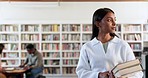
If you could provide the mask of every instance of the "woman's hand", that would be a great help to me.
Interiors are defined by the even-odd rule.
[[[109,74],[109,78],[115,78],[115,77],[111,71]]]
[[[100,72],[98,78],[109,78],[109,71],[105,71],[107,72]]]
[[[115,77],[111,71],[109,74],[109,78],[115,78]],[[122,76],[120,77],[116,77],[119,78],[128,78],[123,76]]]

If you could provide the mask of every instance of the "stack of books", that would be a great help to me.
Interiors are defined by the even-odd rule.
[[[135,59],[135,60],[128,61],[123,63],[117,64],[112,70],[113,73],[115,77],[119,77],[124,76],[125,78],[125,76],[135,72],[142,71],[141,63],[140,63],[139,59]]]

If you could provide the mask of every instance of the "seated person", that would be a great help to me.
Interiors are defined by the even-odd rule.
[[[3,70],[3,68],[1,66],[1,55],[3,51],[4,47],[4,45],[0,43],[0,72],[4,71]]]
[[[0,43],[0,74],[0,78],[6,78],[6,76],[2,73],[1,73],[3,70],[3,68],[1,66],[1,55],[3,51],[4,47],[4,45]]]
[[[28,70],[25,72],[26,76],[26,78],[37,78],[38,75],[43,72],[43,61],[42,54],[39,52],[38,51],[34,46],[33,44],[28,44],[26,48],[27,49],[28,55],[27,56],[24,64],[20,65],[20,67],[23,67]]]

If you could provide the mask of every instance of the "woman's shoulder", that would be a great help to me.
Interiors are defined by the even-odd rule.
[[[121,45],[128,45],[127,41],[124,40],[120,38],[117,37],[116,36],[114,41]]]
[[[91,45],[91,41],[88,41],[86,42],[81,46],[84,47]]]
[[[100,42],[100,41],[95,38],[91,40],[86,42],[86,43],[83,44],[83,46],[88,47],[90,47]]]

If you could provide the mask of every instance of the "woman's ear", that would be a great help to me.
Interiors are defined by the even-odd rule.
[[[100,25],[98,21],[96,21],[95,24],[97,27],[100,27]]]

